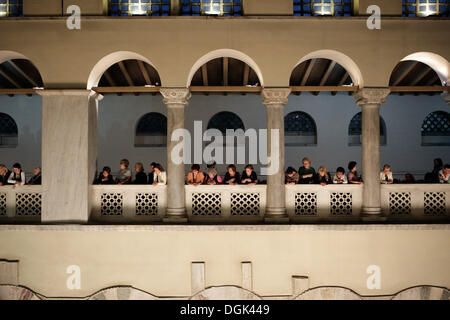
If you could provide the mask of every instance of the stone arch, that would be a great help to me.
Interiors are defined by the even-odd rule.
[[[151,294],[141,290],[135,288],[130,286],[118,286],[116,287],[112,287],[101,290],[95,293],[88,298],[88,300],[155,300],[159,299],[159,298]]]
[[[393,300],[450,300],[450,292],[447,288],[434,286],[417,286],[415,287],[409,288],[401,291],[394,295]]]
[[[449,82],[449,63],[446,59],[439,55],[431,52],[417,52],[409,55],[402,59],[401,61],[406,61],[411,60],[421,62],[427,65],[435,71],[444,86]]]
[[[195,62],[190,71],[188,77],[186,87],[189,87],[191,83],[194,76],[198,69],[208,62],[217,58],[227,57],[236,59],[241,61],[245,63],[254,70],[259,79],[261,86],[264,86],[264,82],[261,70],[253,59],[247,55],[239,51],[231,49],[219,49],[210,52],[204,55],[199,59]]]
[[[360,69],[354,61],[348,56],[340,52],[335,50],[326,49],[324,50],[319,50],[312,52],[308,54],[302,58],[293,66],[292,71],[303,62],[313,59],[328,59],[336,62],[340,65],[347,71],[351,78],[354,85],[363,88],[364,86],[364,80]]]
[[[109,54],[98,61],[91,71],[87,83],[87,89],[90,90],[98,85],[102,76],[105,72],[107,70],[113,65],[121,61],[128,60],[140,60],[148,64],[157,70],[157,68],[151,63],[149,59],[137,53],[128,51],[120,51]]]
[[[237,286],[233,286],[216,286],[207,288],[203,291],[199,292],[191,297],[190,300],[262,300],[262,298],[255,293]]]
[[[21,286],[9,285],[0,285],[0,300],[42,300],[39,296],[29,289]]]
[[[361,296],[355,292],[349,289],[341,287],[319,287],[310,289],[293,298],[295,300],[362,300]]]
[[[33,86],[40,86],[38,87],[44,86],[43,78],[39,70],[35,64],[29,58],[22,54],[14,51],[0,50],[0,65],[9,61],[12,63],[13,61],[16,66],[14,67],[17,68],[17,65],[27,63],[28,72],[21,70],[19,71],[22,73],[20,76],[25,82],[30,84],[30,88]],[[25,60],[27,61],[20,61]],[[26,79],[24,78],[29,77]]]

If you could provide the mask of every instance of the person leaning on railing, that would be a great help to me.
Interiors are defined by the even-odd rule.
[[[167,175],[165,170],[160,163],[156,163],[153,170],[153,181],[152,185],[156,186],[157,185],[166,185],[167,181]]]
[[[303,166],[299,168],[298,173],[300,177],[299,180],[299,184],[310,184],[314,182],[314,178],[316,174],[316,173],[315,169],[311,167],[311,160],[306,157],[302,159]]]
[[[144,170],[143,164],[139,162],[138,161],[135,165],[135,170],[136,174],[135,175],[135,179],[133,182],[133,184],[140,185],[147,184],[147,176]]]
[[[318,170],[318,171],[314,178],[314,183],[317,184],[321,184],[319,185],[325,186],[328,184],[332,183],[332,179],[325,166],[321,166]]]
[[[333,184],[348,184],[348,182],[347,178],[345,174],[345,169],[342,167],[338,167],[336,171],[336,173],[333,177]]]
[[[285,173],[285,184],[293,185],[294,184],[298,184],[300,178],[298,172],[292,167],[288,167]]]
[[[383,169],[380,173],[380,182],[383,184],[392,184],[394,183],[393,174],[391,171],[391,166],[387,164],[386,163],[383,167]]]
[[[33,171],[33,175],[28,182],[27,185],[41,185],[42,180],[41,173],[41,168],[39,167],[35,167]]]
[[[363,183],[361,177],[358,176],[357,169],[357,164],[355,161],[351,161],[350,163],[349,161],[348,167],[349,171],[347,175],[348,182],[351,184],[361,184]]]
[[[0,186],[2,186],[9,185],[8,180],[9,177],[11,173],[5,165],[1,164],[0,165]]]
[[[439,179],[440,183],[450,183],[450,164],[446,164],[443,169],[439,171]]]
[[[258,183],[258,179],[256,174],[252,165],[250,165],[250,164],[246,166],[241,176],[241,184],[250,185],[254,185]]]
[[[120,170],[118,175],[116,179],[116,183],[119,185],[128,184],[131,182],[132,177],[132,173],[130,169],[128,168],[129,166],[129,161],[126,159],[122,159],[120,163]]]
[[[224,182],[222,183],[232,185],[239,184],[241,179],[240,180],[240,176],[239,171],[238,173],[235,165],[229,165],[227,168],[227,172],[224,177]]]
[[[20,164],[19,163],[15,163],[13,166],[13,171],[10,175],[8,179],[8,183],[13,185],[16,186],[21,186],[25,185],[26,181],[25,172],[23,172],[23,171]]]
[[[200,172],[200,165],[196,164],[193,164],[191,167],[191,171],[188,173],[187,178],[187,184],[189,185],[193,185],[195,186],[203,184],[205,177],[203,173],[204,172]]]
[[[215,168],[208,168],[207,171],[206,178],[206,182],[205,184],[209,185],[213,185],[222,184],[222,179]]]

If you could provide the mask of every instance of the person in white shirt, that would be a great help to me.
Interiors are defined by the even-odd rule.
[[[26,181],[25,173],[22,171],[21,166],[19,163],[15,163],[13,166],[13,171],[10,175],[8,179],[8,183],[11,184],[13,184],[15,186],[21,186],[25,185]]]
[[[450,164],[446,164],[443,169],[439,171],[439,179],[440,183],[450,183]]]
[[[383,166],[383,170],[380,173],[380,182],[383,184],[393,184],[393,174],[391,171],[391,166],[387,164]]]
[[[154,167],[153,178],[153,184],[154,186],[159,185],[166,185],[167,181],[166,173],[164,169],[160,164],[156,164]]]
[[[345,169],[342,167],[338,167],[336,171],[336,173],[333,177],[332,182],[333,180],[333,184],[348,184],[348,180],[345,174]]]

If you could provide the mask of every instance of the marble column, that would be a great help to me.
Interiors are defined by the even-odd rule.
[[[264,88],[261,94],[263,98],[263,103],[266,107],[267,115],[268,145],[268,155],[271,156],[271,150],[272,146],[271,137],[271,129],[278,130],[278,138],[275,142],[278,149],[278,157],[272,159],[278,166],[274,173],[267,176],[267,188],[265,222],[272,223],[288,223],[289,219],[286,212],[285,193],[285,179],[284,172],[285,160],[284,121],[284,108],[288,101],[288,97],[291,91],[291,88]]]
[[[185,116],[184,111],[189,99],[191,95],[188,89],[184,88],[162,88],[160,91],[163,97],[163,101],[167,108],[167,175],[167,207],[166,216],[162,221],[172,223],[187,223],[187,217],[185,203],[185,166],[183,162],[179,164],[173,161],[172,156],[172,151],[179,142],[171,140],[172,133],[177,129],[184,129]]]
[[[363,186],[363,199],[361,215],[363,221],[376,221],[385,220],[382,216],[380,180],[379,175],[381,169],[380,166],[380,105],[385,102],[386,97],[390,92],[388,88],[363,88],[354,94],[357,103],[362,109],[362,174],[364,183]]]
[[[88,90],[43,90],[38,92],[42,97],[42,216],[42,223],[87,223],[92,207],[89,191],[89,187],[93,182],[96,170],[97,148],[97,132],[98,100],[100,96]]]

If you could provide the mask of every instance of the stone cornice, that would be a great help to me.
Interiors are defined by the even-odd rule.
[[[261,95],[263,98],[263,104],[267,106],[270,105],[284,105],[288,103],[288,97],[291,92],[291,88],[265,88],[261,91]]]
[[[164,104],[169,105],[174,104],[183,105],[187,105],[189,100],[191,96],[189,89],[185,88],[161,88],[160,91],[163,97],[163,100]]]
[[[386,97],[388,96],[390,92],[389,88],[364,88],[353,94],[353,96],[356,101],[357,105],[375,104],[379,105],[385,102],[386,101]]]

